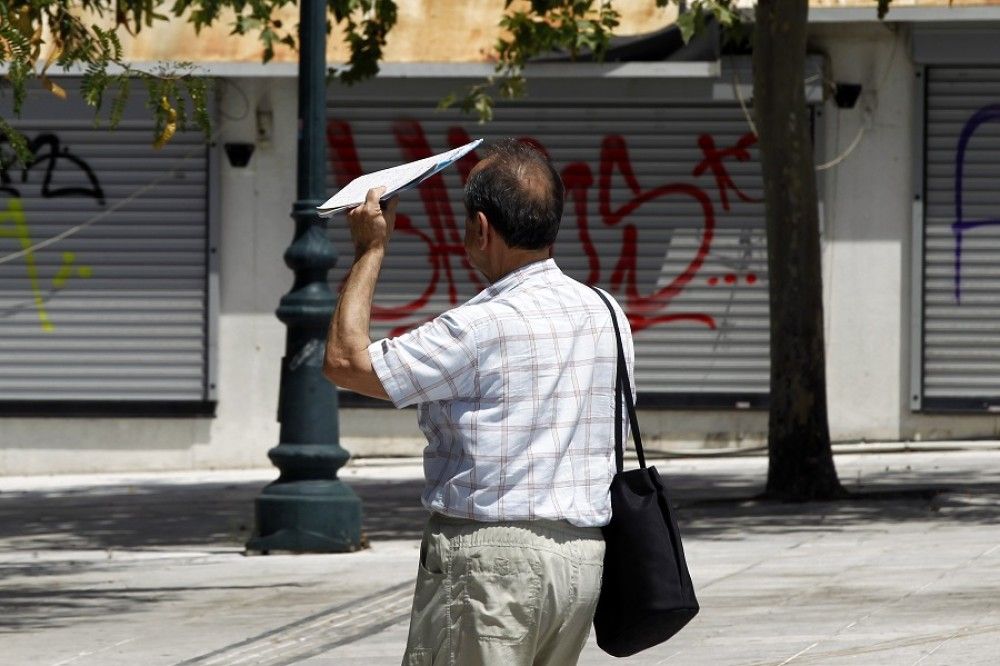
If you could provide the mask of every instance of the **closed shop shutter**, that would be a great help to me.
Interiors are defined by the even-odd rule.
[[[1000,187],[1000,68],[930,67],[926,68],[925,199],[923,275],[922,370],[922,407],[926,409],[1000,409]]]
[[[0,189],[0,258],[84,226],[79,232],[0,264],[0,400],[4,403],[75,402],[117,404],[201,402],[208,398],[207,296],[208,262],[208,191],[207,148],[200,132],[180,133],[160,151],[152,148],[152,119],[144,104],[144,90],[136,88],[121,125],[114,131],[95,127],[93,110],[80,103],[74,82],[60,81],[69,91],[69,99],[63,103],[45,91],[32,91],[22,115],[13,122],[32,143],[37,158],[27,171],[7,160]],[[9,145],[3,146],[5,158],[12,156]]]
[[[436,111],[439,96],[459,83],[425,84],[403,96],[391,82],[380,82],[363,91],[336,89],[328,104],[329,186],[331,193],[357,175],[445,150],[474,138],[529,137],[549,151],[567,186],[565,213],[554,256],[564,271],[576,278],[611,290],[629,313],[635,335],[640,403],[647,405],[729,406],[759,404],[767,394],[769,334],[765,231],[758,154],[745,117],[736,103],[621,98],[598,79],[569,82],[535,81],[530,98],[498,107],[494,121],[484,125],[456,111]],[[398,227],[377,289],[372,338],[405,331],[470,298],[482,287],[463,258],[464,207],[461,189],[473,159],[430,180],[401,199]],[[338,288],[353,253],[343,216],[332,219],[329,233],[342,258],[332,278]],[[667,86],[661,81],[635,81],[633,86]]]

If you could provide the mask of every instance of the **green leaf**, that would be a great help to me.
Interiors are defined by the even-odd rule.
[[[713,14],[720,25],[726,28],[732,27],[738,19],[735,13],[728,7],[718,4],[713,6]]]
[[[26,97],[27,89],[27,80],[32,71],[29,63],[21,60],[16,60],[10,63],[7,75],[8,80],[11,84],[13,96],[13,109],[15,114],[20,115]]]
[[[447,95],[441,99],[438,103],[436,108],[439,110],[445,110],[454,106],[457,101],[457,94],[453,92]]]
[[[105,65],[95,63],[87,66],[81,81],[81,93],[86,104],[99,110],[102,104],[103,95],[108,83],[108,77]]]
[[[352,10],[344,15],[344,29],[345,39],[350,49],[348,67],[338,73],[338,78],[345,84],[350,85],[374,76],[378,73],[382,52],[389,30],[395,25],[397,18],[397,7],[394,0],[355,0],[347,5]]]
[[[131,78],[127,75],[119,77],[118,88],[113,101],[109,116],[109,124],[111,128],[116,128],[123,116],[130,91]]]
[[[513,99],[523,97],[526,93],[526,81],[524,77],[520,75],[512,75],[502,79],[498,85],[500,97],[504,99]]]
[[[207,107],[207,103],[208,91],[210,87],[209,82],[204,79],[193,76],[188,76],[185,80],[186,91],[190,100],[192,105],[195,122],[199,128],[207,137],[211,132],[211,121]]]
[[[488,95],[484,94],[475,100],[475,109],[479,117],[479,121],[482,123],[488,122],[493,119],[493,99]]]
[[[689,42],[696,32],[698,27],[698,14],[691,12],[685,12],[678,15],[676,20],[676,24],[681,33],[682,39],[685,43]]]
[[[15,157],[21,164],[26,165],[30,163],[32,159],[32,154],[28,147],[26,137],[9,124],[6,119],[0,116],[0,136],[6,137],[14,152]],[[8,161],[5,156],[3,159],[3,166],[7,166]]]

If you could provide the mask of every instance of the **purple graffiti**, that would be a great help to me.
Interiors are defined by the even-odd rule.
[[[980,125],[995,120],[1000,120],[1000,105],[990,105],[982,108],[970,117],[964,126],[961,132],[956,155],[955,180],[955,220],[952,225],[952,229],[955,239],[954,289],[956,302],[961,303],[962,257],[962,249],[963,235],[965,231],[984,226],[1000,226],[1000,218],[990,218],[971,220],[965,220],[963,213],[963,186],[965,155],[968,144]]]

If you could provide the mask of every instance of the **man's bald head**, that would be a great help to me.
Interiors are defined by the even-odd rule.
[[[564,190],[561,179],[545,153],[525,141],[509,138],[500,140],[489,147],[485,156],[472,171],[465,189],[465,203],[468,214],[482,213],[508,246],[514,248],[537,250],[550,246],[556,239],[562,214]]]

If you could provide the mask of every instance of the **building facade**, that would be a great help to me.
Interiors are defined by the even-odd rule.
[[[185,133],[160,152],[151,148],[151,121],[138,98],[115,133],[94,127],[89,109],[33,93],[19,124],[36,147],[36,164],[4,170],[0,199],[0,474],[261,466],[278,436],[276,409],[284,329],[273,312],[292,280],[281,256],[291,239],[295,175],[296,71],[290,62],[261,66],[240,54],[225,54],[205,69],[217,76],[214,144]],[[487,126],[455,111],[436,111],[438,100],[491,71],[475,53],[431,54],[445,61],[421,61],[415,40],[406,36],[377,79],[351,88],[332,85],[328,93],[327,138],[330,192],[358,174],[445,150],[477,137],[520,136],[547,149],[565,181],[568,197],[555,259],[570,275],[614,291],[631,316],[636,339],[639,404],[651,450],[757,447],[766,440],[768,372],[767,255],[757,148],[752,126],[749,58],[741,56],[591,64],[550,63],[529,70],[529,97],[500,107]],[[989,47],[1000,35],[1000,7],[936,7],[894,7],[885,23],[876,21],[871,6],[814,7],[805,90],[812,114],[820,196],[830,424],[836,442],[996,438],[1000,401],[1000,118],[1000,57]],[[373,336],[405,331],[474,295],[482,285],[463,257],[461,189],[473,161],[466,161],[403,196],[397,230],[376,296]],[[341,440],[354,455],[414,455],[423,448],[414,413],[341,394]],[[351,255],[342,218],[333,218],[328,234],[343,258],[330,277],[338,289]],[[635,33],[661,29],[672,17],[648,12],[634,16]],[[244,167],[227,156],[225,144],[254,147]],[[861,85],[852,104],[833,93]]]

